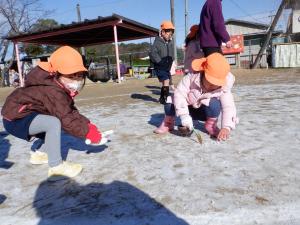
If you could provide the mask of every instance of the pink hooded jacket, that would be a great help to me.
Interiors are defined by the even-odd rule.
[[[195,108],[199,108],[203,104],[208,106],[211,98],[215,97],[219,99],[221,103],[222,111],[221,127],[235,129],[235,126],[238,121],[236,114],[236,109],[231,89],[234,83],[235,79],[234,75],[232,73],[228,73],[227,78],[227,84],[224,86],[212,92],[204,93],[201,86],[201,79],[202,73],[187,74],[180,82],[174,92],[174,104],[177,116],[185,115],[189,115],[188,105],[191,105]]]

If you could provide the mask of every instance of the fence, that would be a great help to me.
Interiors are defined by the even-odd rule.
[[[253,54],[249,55],[242,55],[238,57],[235,56],[237,55],[226,55],[227,61],[228,59],[229,64],[234,66],[247,69],[251,68],[251,66],[254,62],[257,56],[257,54]],[[268,68],[270,63],[269,60],[268,56],[267,54],[263,54],[260,61],[259,66],[261,68]],[[239,63],[238,61],[239,59]]]

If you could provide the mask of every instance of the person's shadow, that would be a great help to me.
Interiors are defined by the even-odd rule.
[[[110,224],[119,225],[140,225],[144,224],[153,225],[188,225],[188,223],[177,216],[161,204],[147,194],[137,188],[126,182],[116,181],[107,184],[97,183],[92,183],[82,186],[73,180],[67,178],[54,182],[44,181],[40,184],[36,192],[34,200],[32,205],[36,212],[36,214],[40,219],[38,225],[63,225],[67,224],[78,225],[106,225]]]
[[[83,139],[78,138],[68,134],[62,131],[61,140],[61,151],[63,160],[66,160],[68,154],[70,150],[70,149],[79,151],[83,151],[87,154],[98,153],[103,151],[108,147],[106,144],[98,146],[89,145],[85,144],[85,140]],[[36,150],[40,149],[43,145],[44,141],[41,139],[36,139],[32,145],[31,150]]]
[[[0,194],[0,205],[5,201],[7,197],[4,195]]]
[[[144,101],[153,102],[159,102],[158,99],[152,97],[152,96],[145,94],[133,93],[132,95],[131,93],[131,98],[135,99],[139,99]],[[156,86],[148,85],[144,86],[149,89],[151,90],[149,91],[151,91],[153,95],[158,95],[159,97],[160,93],[160,87]]]
[[[160,96],[161,89],[162,88],[158,86],[146,85],[145,87],[149,89],[150,89],[150,90],[153,95],[157,95]]]
[[[8,139],[5,138],[9,135],[8,134],[7,132],[0,132],[0,169],[7,169],[11,168],[14,163],[6,160],[8,158],[8,154],[11,146],[11,144]]]
[[[152,125],[152,126],[156,127],[160,126],[160,125],[162,122],[164,118],[165,114],[163,113],[154,113],[156,114],[152,114],[148,122],[148,124]]]
[[[132,95],[131,93],[131,98],[136,99],[138,99],[149,102],[158,102],[158,101],[157,99],[152,97],[152,96],[144,94],[134,93]]]

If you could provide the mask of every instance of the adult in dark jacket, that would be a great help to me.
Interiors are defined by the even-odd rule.
[[[48,171],[48,176],[56,178],[62,176],[73,177],[79,174],[82,169],[82,165],[69,162],[63,162],[61,155],[61,128],[71,135],[81,138],[89,139],[93,143],[99,143],[102,137],[100,131],[85,116],[81,115],[75,106],[73,99],[78,92],[83,87],[85,79],[84,73],[88,70],[84,67],[81,55],[74,49],[68,46],[64,46],[56,50],[50,57],[49,62],[42,62],[29,73],[25,82],[25,87],[18,88],[8,96],[1,112],[3,119],[4,128],[11,134],[17,137],[26,140],[30,140],[32,136],[44,137],[44,142],[43,151],[32,152],[30,160],[31,164],[41,164],[48,163],[50,167]]]
[[[159,80],[162,84],[160,97],[159,100],[161,104],[165,104],[168,96],[169,96],[169,87],[171,79],[170,69],[171,69],[174,59],[174,44],[172,38],[175,28],[172,23],[173,22],[168,21],[164,21],[161,25],[160,30],[160,36],[155,38],[155,40],[151,48],[150,55],[150,59],[154,66],[155,75],[157,76]]]
[[[221,0],[207,0],[202,9],[200,17],[200,23],[199,27],[200,45],[204,53],[205,57],[215,52],[222,53],[221,46],[222,46],[222,42],[225,43],[228,48],[232,47],[232,42],[230,41],[230,37],[226,29],[222,12],[222,7]]]

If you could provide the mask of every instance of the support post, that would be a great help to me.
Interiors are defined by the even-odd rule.
[[[118,82],[121,83],[120,74],[120,66],[119,61],[120,63],[119,56],[118,41],[117,31],[117,27],[115,24],[113,28],[114,30],[114,36],[115,46],[116,60],[117,68]]]
[[[240,63],[240,53],[237,53],[236,56],[236,67],[239,68],[240,68],[241,64]]]
[[[176,32],[177,28],[176,30],[175,19],[174,4],[174,0],[170,0],[171,12],[171,20],[175,28],[173,37],[174,47],[174,60],[177,65],[177,52],[176,37]]]
[[[188,16],[188,0],[185,0],[185,37],[188,35],[189,31]]]
[[[81,17],[80,6],[78,3],[76,6],[77,10],[77,14],[78,22],[81,22]],[[85,48],[83,47],[81,47],[81,53],[84,57],[86,55]]]
[[[17,63],[19,78],[21,88],[22,87],[24,87],[24,81],[22,73],[20,58],[19,54],[19,50],[18,43],[16,42],[14,42],[14,46],[16,54]]]

